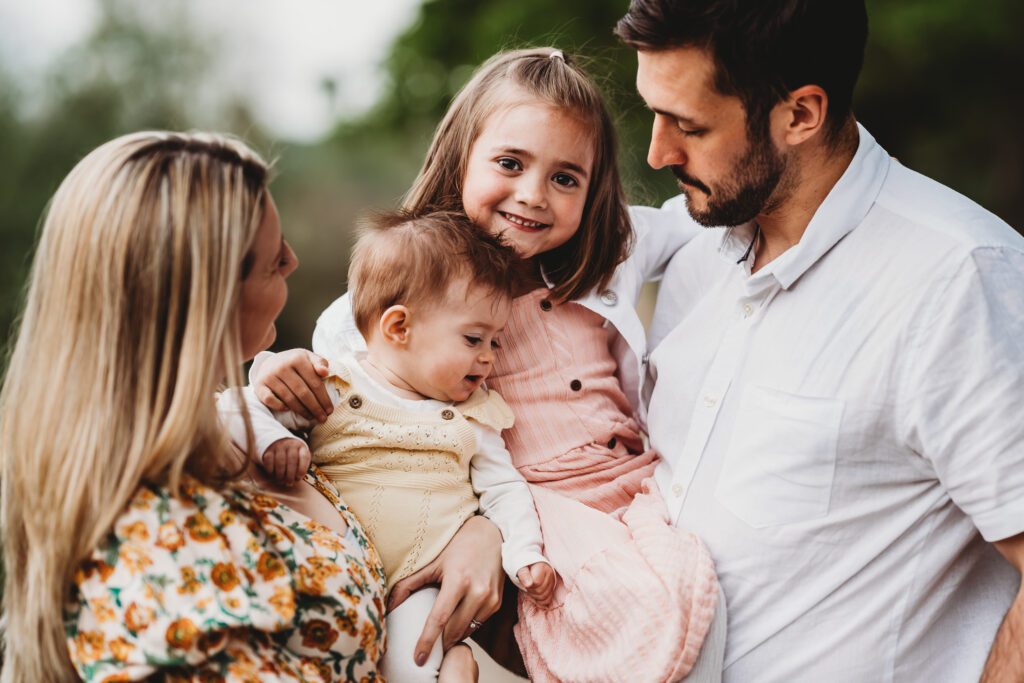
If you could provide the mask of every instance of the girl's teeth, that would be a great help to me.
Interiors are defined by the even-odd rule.
[[[526,220],[510,214],[504,214],[506,218],[512,222],[525,227],[531,228],[535,228],[542,227],[544,224],[538,222]]]

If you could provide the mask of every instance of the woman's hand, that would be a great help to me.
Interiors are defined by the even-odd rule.
[[[445,651],[469,635],[500,607],[504,580],[501,563],[501,533],[495,525],[481,516],[476,516],[467,520],[438,557],[422,569],[397,583],[391,592],[388,608],[393,609],[403,602],[412,592],[428,585],[440,585],[439,593],[415,648],[417,665],[425,662],[432,645],[443,632],[443,647]]]
[[[309,420],[324,421],[334,409],[323,379],[328,375],[328,361],[315,353],[304,349],[293,349],[274,354],[260,364],[253,378],[253,388],[258,399],[270,409],[279,412],[289,410]]]

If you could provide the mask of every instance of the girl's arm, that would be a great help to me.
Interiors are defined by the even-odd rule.
[[[497,525],[504,539],[501,550],[503,565],[506,573],[518,588],[523,588],[517,576],[521,568],[540,562],[547,562],[542,553],[542,539],[540,525],[530,492],[525,480],[512,464],[511,458],[499,433],[492,429],[473,423],[478,439],[478,451],[471,460],[470,475],[473,486],[479,497],[482,514]]]

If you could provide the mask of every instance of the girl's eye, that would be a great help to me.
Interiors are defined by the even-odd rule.
[[[517,171],[522,170],[522,167],[518,160],[508,157],[502,157],[497,160],[497,164],[505,170],[512,171]]]
[[[481,338],[470,335],[464,335],[464,338],[468,345],[472,346],[476,346],[481,342]]]
[[[552,178],[555,183],[564,187],[575,187],[579,185],[578,181],[571,175],[564,173],[558,173]]]

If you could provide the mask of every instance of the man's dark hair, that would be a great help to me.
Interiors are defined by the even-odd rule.
[[[852,112],[852,94],[862,65],[867,33],[867,16],[864,0],[632,0],[628,12],[617,24],[615,32],[626,43],[638,51],[656,51],[689,46],[705,49],[712,55],[715,65],[714,86],[722,95],[738,96],[746,108],[748,131],[765,130],[770,110],[794,89],[810,84],[821,86],[829,96],[825,129],[827,140],[834,146],[839,140],[839,133]]]

